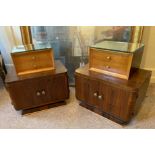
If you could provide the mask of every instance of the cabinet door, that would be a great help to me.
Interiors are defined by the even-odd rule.
[[[84,102],[89,105],[97,107],[99,106],[98,97],[97,98],[99,91],[99,82],[95,80],[89,79],[85,78],[81,76],[76,76],[75,81],[76,79],[76,95],[77,99],[78,99]]]
[[[11,98],[16,109],[23,109],[32,108],[42,104],[49,101],[50,99],[48,93],[47,93],[44,95],[42,95],[42,91],[46,91],[48,83],[46,77],[41,77],[43,78],[30,79],[21,81],[8,84],[8,90]]]
[[[89,100],[88,104],[94,107],[98,108],[100,105],[100,100],[98,99],[99,93],[99,82],[95,80],[92,80],[91,78],[89,85]]]
[[[53,76],[49,76],[32,79],[26,80],[21,81],[9,84],[8,83],[8,88],[10,96],[16,109],[26,109],[44,105],[52,103],[61,101],[67,99],[69,95],[69,91],[67,77],[65,74],[61,74],[63,75]]]
[[[100,109],[105,112],[109,112],[109,106],[111,103],[111,94],[110,96],[111,90],[110,88],[106,83],[100,82],[99,90],[98,99]]]
[[[107,108],[109,109],[107,109],[110,114],[124,121],[128,121],[128,120],[130,116],[131,104],[132,94],[125,90],[113,87],[111,87],[108,92],[109,94],[109,101],[107,105],[108,105]]]
[[[57,102],[62,101],[66,99],[68,99],[69,95],[69,90],[68,81],[67,74],[61,74],[59,75],[52,77],[54,78],[49,78],[48,81],[49,82],[47,87],[49,95],[50,95],[50,100],[53,102]]]

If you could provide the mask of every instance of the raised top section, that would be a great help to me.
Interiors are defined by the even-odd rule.
[[[45,43],[41,43],[33,44],[23,45],[15,46],[12,50],[12,54],[15,53],[23,52],[36,51],[44,49],[51,49],[52,48],[50,44],[47,42]]]
[[[102,49],[106,50],[110,50],[118,52],[132,53],[136,51],[138,49],[145,46],[143,45],[145,44],[135,43],[120,42],[112,41],[104,41],[97,43],[96,44],[89,47],[93,48]]]

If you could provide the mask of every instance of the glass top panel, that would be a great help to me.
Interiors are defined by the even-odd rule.
[[[144,44],[136,43],[119,42],[114,41],[104,41],[97,43],[95,45],[89,46],[91,47],[101,49],[116,51],[121,52],[131,53],[136,51],[138,49],[144,46]]]
[[[24,52],[35,51],[35,50],[48,49],[52,48],[50,44],[48,42],[44,43],[46,42],[42,43],[32,44],[22,45],[16,46],[12,49],[12,53]]]

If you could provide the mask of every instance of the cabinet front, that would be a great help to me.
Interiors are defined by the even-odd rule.
[[[98,108],[98,109],[100,112],[104,112],[120,120],[125,121],[123,122],[129,121],[131,114],[133,106],[133,93],[130,92],[121,88],[116,88],[118,87],[113,86],[101,81],[97,81],[92,79],[88,79],[81,76],[76,76],[76,98],[82,101],[88,105]]]
[[[16,82],[9,84],[8,83],[8,88],[10,96],[13,102],[13,104],[17,110],[22,109],[26,109],[35,107],[43,105],[52,103],[55,101],[60,101],[68,97],[67,76],[58,76],[52,77],[54,76],[47,76],[49,77],[44,77],[26,80],[24,81]]]

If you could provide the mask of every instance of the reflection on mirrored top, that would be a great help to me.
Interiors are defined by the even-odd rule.
[[[95,48],[109,50],[120,52],[130,53],[134,52],[138,49],[145,46],[143,45],[145,44],[135,43],[120,42],[112,41],[103,41],[98,43],[97,43],[94,45],[93,45],[89,47]]]
[[[22,45],[16,46],[12,49],[12,53],[25,52],[34,51],[39,50],[52,48],[50,44],[47,42],[41,42],[36,44],[32,44]]]

